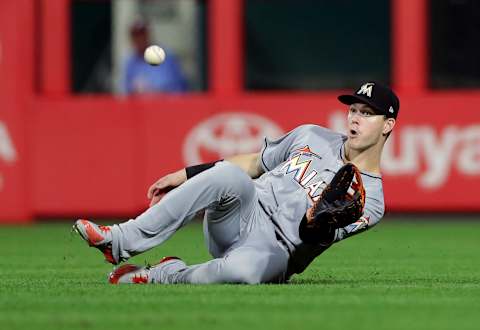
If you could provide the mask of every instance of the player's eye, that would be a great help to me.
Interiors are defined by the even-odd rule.
[[[370,117],[372,114],[368,111],[363,111],[362,110],[361,115],[365,117]]]

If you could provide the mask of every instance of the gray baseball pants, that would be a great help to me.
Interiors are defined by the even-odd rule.
[[[189,266],[168,276],[170,283],[246,283],[250,284],[276,282],[285,282],[289,256],[285,248],[277,241],[273,225],[259,204],[257,192],[252,179],[240,168],[228,162],[224,161],[190,179],[180,186],[170,192],[158,203],[136,218],[112,227],[112,250],[114,256],[126,259],[132,256],[148,250],[163,243],[179,229],[194,217],[197,212],[205,209],[204,226],[204,233],[209,252],[215,259],[202,264]]]

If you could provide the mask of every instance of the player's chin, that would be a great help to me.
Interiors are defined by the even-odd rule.
[[[347,139],[347,143],[348,147],[355,149],[359,148],[362,144],[361,140],[359,139],[358,135],[354,136],[349,135]]]
[[[363,141],[357,136],[356,137],[348,138],[347,141],[348,148],[349,148],[356,151],[361,152],[367,149],[368,149],[368,144]]]

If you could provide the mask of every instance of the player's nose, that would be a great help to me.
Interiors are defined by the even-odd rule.
[[[349,119],[350,124],[357,124],[358,126],[359,122],[359,114],[357,113],[353,113],[355,114],[350,114],[348,119]]]

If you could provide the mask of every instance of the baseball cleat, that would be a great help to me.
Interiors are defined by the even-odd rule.
[[[84,240],[92,247],[99,249],[104,255],[107,262],[114,264],[120,263],[113,257],[111,244],[112,240],[111,227],[109,226],[101,226],[87,220],[79,219],[74,224],[73,228],[81,237]]]
[[[109,283],[114,284],[145,284],[150,283],[149,280],[150,267],[146,266],[143,267],[141,266],[130,264],[125,264],[113,270],[109,275],[108,279]]]
[[[157,280],[151,276],[151,272],[153,271],[157,272],[161,266],[163,268],[173,265],[171,264],[180,264],[182,268],[185,266],[185,263],[180,259],[176,257],[163,257],[157,264],[153,265],[143,266],[128,264],[123,265],[116,268],[109,274],[108,279],[109,283],[114,284],[146,284],[150,283],[163,282],[158,280]]]

